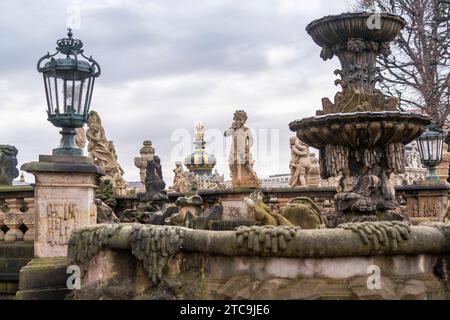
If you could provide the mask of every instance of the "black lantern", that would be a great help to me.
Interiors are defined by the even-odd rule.
[[[427,131],[420,136],[417,140],[418,145],[422,164],[428,168],[430,172],[429,177],[426,179],[433,180],[438,180],[438,178],[435,174],[435,167],[439,165],[442,159],[442,154],[445,135],[444,131],[434,124],[429,127]]]
[[[100,76],[101,70],[99,64],[91,57],[84,56],[83,44],[81,40],[71,38],[74,35],[69,27],[68,37],[57,41],[56,53],[52,54],[48,53],[38,61],[37,66],[38,71],[43,74],[47,106],[48,119],[54,126],[62,128],[61,132],[62,137],[60,146],[53,150],[53,155],[83,155],[82,150],[75,145],[75,129],[83,127],[86,122],[90,108],[95,79]],[[66,55],[55,59],[56,54]],[[44,60],[48,60],[42,67],[41,64]]]

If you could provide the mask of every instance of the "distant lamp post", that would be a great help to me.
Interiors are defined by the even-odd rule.
[[[439,128],[434,124],[428,128],[426,132],[421,135],[417,140],[418,145],[422,163],[424,165],[429,169],[429,175],[426,180],[438,180],[438,177],[436,176],[435,167],[439,165],[442,159],[443,143],[444,145],[445,134],[443,130]]]
[[[60,146],[53,150],[53,155],[64,155],[83,156],[83,151],[75,145],[75,129],[83,127],[87,120],[91,102],[95,79],[100,76],[101,72],[100,65],[91,57],[86,57],[83,53],[83,44],[81,40],[72,38],[72,31],[69,27],[68,32],[68,38],[61,39],[57,41],[56,53],[52,54],[48,53],[40,59],[37,64],[37,69],[43,76],[47,105],[48,120],[55,126],[62,128],[61,134],[62,136]],[[59,53],[59,58],[53,58]],[[48,61],[42,66],[44,60]]]

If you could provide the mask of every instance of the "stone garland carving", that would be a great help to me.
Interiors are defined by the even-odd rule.
[[[280,226],[253,226],[249,227],[245,226],[236,228],[236,243],[238,248],[248,249],[249,250],[258,253],[277,253],[286,250],[288,241],[295,237],[297,231],[302,229],[298,227]]]
[[[365,245],[372,245],[375,250],[378,250],[382,247],[391,247],[393,251],[398,249],[398,245],[401,241],[408,240],[411,232],[411,224],[408,222],[392,221],[390,222],[370,222],[348,223],[339,225],[338,228],[352,231],[358,234]]]
[[[89,157],[93,159],[94,163],[100,167],[105,171],[106,175],[103,179],[109,179],[113,184],[113,188],[116,195],[121,196],[125,196],[127,193],[127,185],[123,178],[124,171],[119,164],[117,155],[112,141],[108,141],[106,138],[104,128],[102,127],[101,120],[97,112],[91,111],[89,114],[87,124],[88,128],[86,132],[87,139],[89,143],[88,148]]]
[[[166,227],[144,226],[138,225],[133,228],[131,236],[131,240],[132,254],[139,260],[143,261],[143,265],[154,285],[161,281],[163,269],[167,263],[168,259],[176,253],[182,247],[183,239],[183,230],[175,227]]]
[[[103,248],[108,248],[109,240],[112,236],[120,231],[124,225],[116,224],[112,224],[108,225],[96,225],[73,231],[68,245],[69,246],[68,250],[69,260],[73,263],[84,266]]]

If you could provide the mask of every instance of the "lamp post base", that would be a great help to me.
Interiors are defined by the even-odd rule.
[[[53,149],[53,152],[52,152],[54,156],[83,156],[83,150],[77,147],[75,140],[76,132],[74,128],[64,128],[59,132],[62,136],[59,148]]]

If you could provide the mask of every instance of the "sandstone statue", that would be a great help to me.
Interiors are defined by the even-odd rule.
[[[149,199],[159,195],[163,194],[166,185],[163,179],[162,169],[159,156],[155,156],[154,159],[147,162],[147,167],[145,183],[146,193],[146,198]]]
[[[245,111],[239,110],[234,113],[234,121],[231,127],[224,133],[225,137],[231,136],[233,137],[229,159],[229,166],[231,174],[233,188],[251,187],[258,188],[261,186],[261,182],[257,176],[253,168],[254,161],[250,150],[253,144],[254,140],[252,135],[250,129],[244,126],[247,120],[247,115]]]
[[[280,209],[279,214],[280,214],[287,219],[296,226],[299,226],[303,229],[310,229],[325,228],[325,222],[322,217],[321,212],[317,205],[309,198],[303,197],[299,197],[292,200],[284,207]]]
[[[122,196],[127,195],[126,188],[127,188],[126,183],[123,179],[123,170],[118,163],[118,158],[112,141],[108,141],[106,138],[104,129],[101,124],[101,120],[97,112],[91,111],[89,114],[87,124],[88,128],[86,132],[86,136],[88,141],[88,153],[90,158],[93,159],[94,163],[100,167],[105,171],[106,175],[103,179],[107,179],[112,182],[115,195]]]
[[[19,172],[16,167],[18,163],[17,158],[18,150],[14,146],[6,145],[0,145],[0,185],[12,185],[13,179],[19,176]]]
[[[291,158],[290,164],[291,176],[289,182],[289,187],[307,186],[307,179],[309,175],[311,166],[311,160],[310,155],[309,146],[305,144],[299,139],[295,136],[290,138]]]
[[[86,145],[86,133],[84,128],[75,128],[76,135],[75,138],[75,143],[79,149],[84,149]]]
[[[155,150],[153,146],[152,148],[152,142],[149,140],[147,140],[143,142],[143,146],[140,150],[140,155],[139,157],[135,157],[134,162],[135,166],[140,169],[140,179],[142,184],[144,185],[146,176],[147,164],[148,161],[153,159],[155,155]]]
[[[250,218],[254,219],[256,221],[256,225],[263,226],[263,225],[284,226],[294,226],[291,222],[281,215],[277,213],[273,213],[271,209],[263,202],[263,197],[262,192],[258,191],[254,191],[250,196],[244,198],[244,204],[248,214]]]
[[[175,175],[174,178],[172,189],[175,192],[179,192],[183,193],[187,192],[187,172],[184,170],[181,162],[178,161],[175,163],[176,167],[173,171]]]

